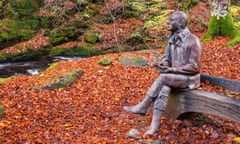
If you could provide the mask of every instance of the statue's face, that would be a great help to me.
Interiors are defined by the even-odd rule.
[[[168,24],[168,30],[173,32],[178,30],[179,28],[180,22],[179,24],[180,20],[179,22],[179,16],[175,14],[174,14],[171,16],[170,17],[167,24]]]

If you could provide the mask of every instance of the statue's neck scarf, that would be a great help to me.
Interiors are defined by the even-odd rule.
[[[171,34],[168,40],[169,44],[172,44],[176,46],[177,47],[181,47],[184,42],[186,41],[190,34],[190,32],[188,28],[184,28],[186,29],[182,29]]]

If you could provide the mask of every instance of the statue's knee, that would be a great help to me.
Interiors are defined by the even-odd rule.
[[[169,89],[171,88],[167,86],[163,86],[159,94],[155,100],[154,105],[154,109],[156,109],[164,111],[166,107],[168,101],[168,97],[171,89]]]
[[[163,85],[165,86],[162,86],[162,88],[159,94],[160,97],[163,96],[161,97],[168,96],[171,90],[171,88],[167,86]]]

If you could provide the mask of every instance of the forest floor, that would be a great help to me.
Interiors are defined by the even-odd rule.
[[[122,108],[123,106],[137,104],[145,95],[147,90],[159,73],[155,67],[151,66],[138,67],[136,66],[124,66],[119,61],[120,57],[132,55],[139,56],[143,56],[150,62],[156,59],[156,53],[163,53],[163,49],[147,50],[135,52],[126,52],[102,55],[73,61],[61,61],[54,67],[36,75],[26,75],[16,76],[5,82],[0,84],[0,103],[4,108],[4,113],[0,118],[0,143],[74,143],[115,143],[140,143],[139,140],[126,138],[127,132],[133,128],[141,129],[140,140],[144,131],[148,128],[152,115],[150,110],[145,117],[127,113]],[[210,116],[214,120],[213,124],[202,119],[194,120],[174,120],[162,117],[159,132],[152,136],[143,140],[148,143],[158,140],[167,143],[233,143],[235,139],[239,139],[240,135],[240,124],[224,119],[218,117]],[[229,38],[218,37],[210,41],[202,42],[203,49],[202,56],[202,66],[201,73],[236,80],[240,80],[240,43],[228,49],[225,44],[231,39]],[[52,90],[36,90],[35,87],[43,85],[46,81],[50,81],[56,77],[63,74],[78,69],[84,70],[84,74],[69,87]],[[202,83],[201,88],[213,92],[223,92],[237,99],[240,99],[240,94],[226,91],[223,88]],[[192,22],[192,31],[202,39],[207,29],[206,25],[197,25],[198,22]],[[106,66],[101,66],[98,63],[101,58],[112,58],[113,64]],[[190,17],[200,14],[204,15],[203,5],[192,10]],[[40,34],[36,41],[27,41],[30,43],[46,43],[49,41]],[[168,7],[176,7],[176,5],[170,3]],[[72,45],[76,43],[67,43],[67,45]],[[10,51],[16,50],[14,49],[7,49]],[[36,48],[40,47],[37,44]],[[21,43],[22,45],[27,43]]]
[[[69,62],[65,61],[59,62],[55,68],[49,69],[37,75],[24,75],[14,77],[6,82],[0,84],[0,105],[3,105],[5,109],[4,114],[0,118],[0,143],[140,143],[136,139],[126,139],[127,132],[133,128],[137,128],[143,131],[148,128],[151,118],[151,111],[145,117],[127,113],[121,108],[125,105],[130,105],[138,103],[144,96],[153,81],[159,74],[157,70],[152,66],[136,67],[138,66],[124,66],[119,61],[120,57],[128,55],[138,55],[143,56],[150,62],[156,58],[155,52],[163,53],[163,48],[156,50],[147,50],[135,52],[126,52],[102,55]],[[196,121],[188,120],[173,120],[163,117],[161,121],[160,131],[150,138],[145,139],[146,142],[151,142],[156,139],[170,143],[232,143],[234,138],[240,137],[240,124],[232,122],[228,120],[214,117],[217,123],[210,123],[200,120]],[[202,65],[201,73],[237,80],[240,80],[240,63],[239,59],[240,55],[240,43],[231,48],[226,48],[226,43],[230,38],[219,37],[207,42],[203,42]],[[82,69],[85,73],[69,87],[52,90],[36,90],[33,86],[40,85],[55,76],[77,69]],[[102,66],[97,63],[102,58],[111,58],[114,62],[108,66]],[[200,88],[212,91],[219,91],[224,92],[223,89],[203,84]],[[235,98],[239,98],[240,94],[235,94]]]

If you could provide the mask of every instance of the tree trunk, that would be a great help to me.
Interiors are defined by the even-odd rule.
[[[228,42],[227,46],[231,46],[239,42],[240,42],[240,32],[236,27],[233,22],[231,14],[229,13],[230,1],[228,0],[211,0],[211,16],[210,21],[208,27],[208,31],[205,37],[205,40],[209,40],[216,36],[225,36],[232,37],[233,39],[232,41]]]
[[[224,17],[228,15],[229,11],[229,5],[228,0],[212,0],[211,5],[211,16],[216,16],[218,20],[220,17]]]

